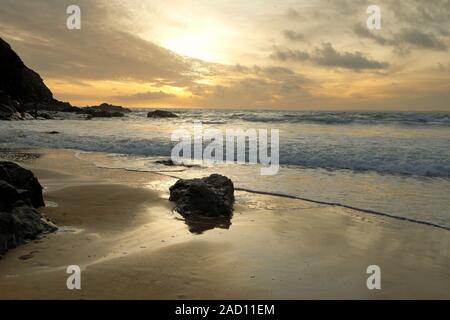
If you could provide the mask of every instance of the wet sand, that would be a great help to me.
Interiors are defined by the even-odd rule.
[[[60,227],[59,231],[9,251],[0,262],[0,299],[278,299],[347,298],[351,299],[422,298],[450,299],[450,232],[429,226],[377,216],[349,209],[266,195],[237,192],[235,210],[230,229],[214,228],[208,224],[192,225],[173,212],[166,190],[177,180],[157,174],[98,168],[91,163],[77,159],[72,151],[50,150],[32,150],[41,157],[22,157],[18,163],[32,170],[45,188],[44,195],[48,207],[40,210]],[[81,290],[69,291],[66,286],[66,269],[68,265],[78,265],[82,268]],[[381,290],[368,290],[366,286],[366,268],[373,264],[381,266]]]

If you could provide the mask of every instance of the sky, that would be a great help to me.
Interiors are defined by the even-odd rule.
[[[344,110],[450,111],[450,0],[370,0],[190,0],[69,0],[0,0],[0,36],[8,42],[30,68],[38,72],[57,98],[77,106],[94,105],[105,102],[131,107],[265,109]],[[66,8],[74,3],[81,8],[81,30],[68,30]],[[370,15],[366,12],[368,5],[378,5],[381,10],[381,30],[369,30],[365,22]]]

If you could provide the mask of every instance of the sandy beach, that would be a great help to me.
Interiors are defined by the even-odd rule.
[[[20,165],[33,171],[44,187],[44,196],[47,206],[39,210],[60,227],[57,232],[9,251],[0,262],[0,299],[315,299],[381,299],[450,298],[448,287],[450,280],[450,235],[447,230],[378,216],[347,209],[274,196],[258,195],[246,192],[236,192],[236,204],[231,226],[226,229],[207,224],[191,225],[172,210],[173,204],[168,201],[168,187],[177,180],[160,174],[98,168],[89,162],[78,159],[73,151],[64,150],[32,149],[17,153],[3,152],[1,158],[14,158]],[[82,290],[68,290],[66,286],[66,269],[68,265],[79,265],[82,270]],[[374,263],[382,269],[382,290],[368,290],[366,286],[366,268]]]

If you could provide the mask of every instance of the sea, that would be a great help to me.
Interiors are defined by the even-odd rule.
[[[135,109],[124,118],[95,118],[91,120],[46,120],[0,121],[0,144],[5,146],[59,148],[74,150],[79,158],[91,162],[100,167],[139,171],[149,171],[181,178],[201,177],[214,173],[224,174],[231,178],[237,188],[270,194],[301,198],[353,207],[422,223],[428,223],[448,230],[450,226],[450,113],[374,112],[334,112],[265,110],[194,110],[180,109],[170,110],[178,114],[179,118],[147,118],[148,109]],[[193,133],[194,121],[202,121],[203,130],[216,129],[225,134],[227,129],[258,130],[279,130],[279,169],[276,175],[260,175],[261,164],[228,162],[224,163],[205,163],[198,159],[192,159],[193,166],[167,166],[156,161],[169,158],[176,142],[170,139],[174,131],[184,129]],[[60,134],[47,134],[55,130]]]

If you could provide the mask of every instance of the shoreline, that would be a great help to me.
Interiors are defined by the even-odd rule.
[[[41,210],[61,228],[58,232],[9,251],[0,262],[0,298],[7,299],[81,299],[247,299],[367,298],[372,299],[397,298],[405,299],[426,298],[450,298],[447,285],[450,281],[450,254],[444,249],[450,247],[450,238],[445,230],[369,214],[361,214],[351,209],[264,194],[247,193],[241,190],[236,191],[237,201],[231,227],[224,229],[202,226],[207,229],[199,234],[189,232],[191,226],[172,210],[173,206],[168,200],[167,188],[177,180],[152,173],[99,168],[88,162],[76,158],[72,150],[34,149],[23,149],[24,153],[41,153],[40,157],[25,158],[17,163],[33,171],[45,188],[44,197],[48,205]],[[78,263],[82,269],[82,291],[68,291],[65,285],[65,266]],[[378,263],[382,270],[382,290],[367,290],[366,285],[366,267]]]

